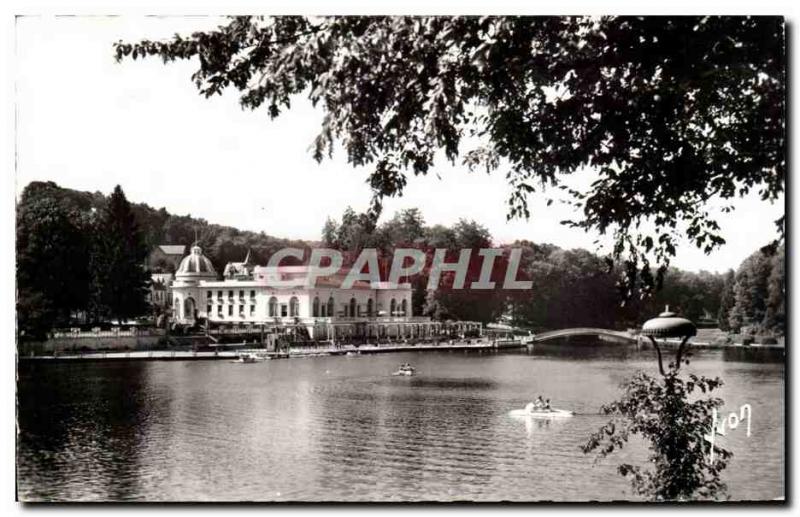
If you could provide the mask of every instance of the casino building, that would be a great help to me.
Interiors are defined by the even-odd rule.
[[[441,332],[444,324],[422,317],[415,317],[412,313],[411,287],[383,282],[376,284],[357,280],[349,289],[341,287],[347,272],[343,271],[335,275],[318,277],[313,287],[307,287],[305,280],[312,270],[310,266],[261,267],[251,262],[249,253],[243,262],[227,264],[220,280],[210,260],[202,254],[201,248],[195,245],[179,264],[172,284],[173,322],[184,325],[209,324],[216,326],[304,326],[310,339],[334,339],[341,336],[350,336],[407,338],[432,336]],[[463,330],[480,330],[476,324],[465,323]],[[276,287],[276,281],[292,287]]]

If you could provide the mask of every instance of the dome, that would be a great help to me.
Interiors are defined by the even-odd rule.
[[[212,278],[216,279],[217,274],[210,260],[202,254],[202,249],[196,245],[191,248],[191,254],[183,258],[176,272],[176,279],[197,278]]]

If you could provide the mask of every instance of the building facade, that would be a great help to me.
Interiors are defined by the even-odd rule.
[[[417,335],[423,331],[418,326],[431,320],[412,315],[412,291],[410,287],[384,282],[377,284],[357,281],[349,288],[342,287],[346,272],[335,275],[318,277],[311,288],[307,284],[308,275],[318,273],[310,266],[263,267],[252,264],[248,256],[244,262],[227,264],[223,278],[219,278],[210,260],[203,255],[200,246],[194,246],[190,254],[181,261],[172,284],[173,321],[183,325],[194,325],[201,322],[218,326],[259,325],[302,326],[312,339],[324,339],[348,333],[380,336],[383,331],[396,337],[404,332],[408,335]]]

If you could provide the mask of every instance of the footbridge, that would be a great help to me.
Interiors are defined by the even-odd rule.
[[[573,337],[574,336],[588,336],[609,337],[615,340],[622,340],[629,341],[633,343],[637,342],[638,337],[627,332],[598,328],[572,328],[570,329],[562,329],[539,333],[528,339],[529,342],[539,342],[556,339]]]

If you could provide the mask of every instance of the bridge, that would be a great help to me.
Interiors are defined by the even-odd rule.
[[[596,336],[600,337],[604,336],[613,338],[617,340],[625,340],[634,343],[638,341],[638,338],[624,331],[620,331],[598,328],[572,328],[570,329],[563,329],[539,333],[528,339],[528,342],[540,342],[554,339],[565,338],[576,336]]]

